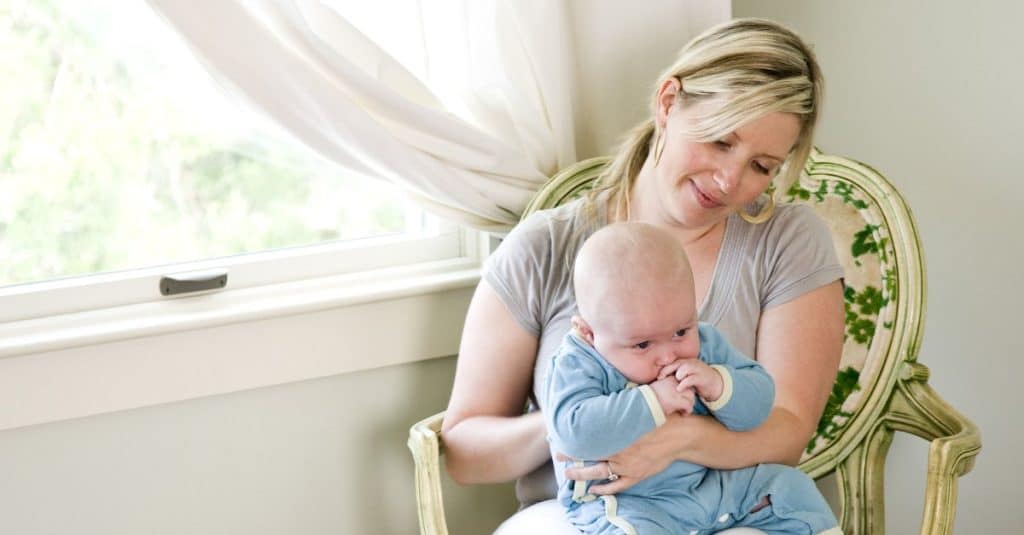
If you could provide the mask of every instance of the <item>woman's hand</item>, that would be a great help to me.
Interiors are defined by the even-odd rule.
[[[676,460],[679,449],[686,446],[680,437],[689,434],[689,430],[699,426],[706,417],[689,415],[670,414],[666,416],[665,424],[643,436],[628,447],[604,461],[585,467],[567,469],[564,474],[568,480],[607,480],[610,474],[618,475],[616,480],[589,487],[590,492],[600,495],[616,494],[665,469],[672,462]]]

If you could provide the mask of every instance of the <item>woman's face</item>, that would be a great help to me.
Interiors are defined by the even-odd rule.
[[[743,209],[763,193],[795,144],[800,130],[799,119],[793,114],[777,112],[766,115],[713,142],[699,142],[688,139],[686,133],[693,117],[710,103],[696,103],[685,109],[677,101],[668,106],[664,115],[665,145],[658,163],[653,170],[660,217],[669,223],[686,228],[710,227],[732,213]]]

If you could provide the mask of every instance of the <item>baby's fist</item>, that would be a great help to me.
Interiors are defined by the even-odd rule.
[[[678,381],[677,390],[694,390],[704,401],[713,402],[720,398],[724,389],[724,382],[719,372],[702,361],[695,359],[683,361],[675,371],[675,377]]]
[[[652,382],[650,385],[658,400],[664,414],[670,414],[676,412],[683,414],[688,414],[692,413],[695,400],[695,393],[693,388],[679,389],[679,381],[673,376],[669,376]]]

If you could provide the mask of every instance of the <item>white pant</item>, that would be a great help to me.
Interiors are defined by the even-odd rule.
[[[579,535],[579,531],[570,524],[560,504],[554,498],[533,505],[515,514],[500,525],[493,535]],[[720,535],[765,535],[762,531],[756,529],[742,528],[734,528],[719,532]]]

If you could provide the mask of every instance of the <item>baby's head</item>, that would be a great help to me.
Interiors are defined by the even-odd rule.
[[[700,348],[697,327],[698,322],[692,272],[684,250],[672,236],[654,226],[641,223],[626,222],[611,224],[599,230],[587,239],[577,256],[574,269],[574,284],[578,313],[572,320],[578,334],[632,382],[646,384],[657,378],[661,368],[677,360],[698,357]]]

